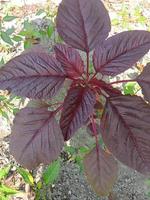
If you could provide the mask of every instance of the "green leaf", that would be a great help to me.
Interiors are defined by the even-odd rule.
[[[83,154],[85,154],[89,152],[90,151],[88,147],[84,146],[83,146],[79,148],[79,152]]]
[[[38,16],[46,12],[42,9],[38,10],[38,12],[36,14],[36,16]]]
[[[47,168],[43,173],[43,180],[46,185],[50,185],[54,183],[58,177],[60,170],[60,165],[61,167],[60,160],[57,160],[55,161],[48,166]]]
[[[66,145],[64,148],[64,150],[72,156],[73,155],[77,153],[77,151],[75,147],[69,146]]]
[[[9,198],[5,196],[6,195],[0,192],[0,200],[9,200]]]
[[[150,179],[149,179],[145,181],[146,184],[150,186]]]
[[[47,32],[48,36],[50,39],[54,31],[54,28],[51,24],[49,27],[48,25]]]
[[[130,82],[128,83],[123,86],[123,90],[125,95],[134,95],[136,93],[136,89],[137,83]]]
[[[18,108],[14,108],[13,111],[13,115],[16,115],[19,111],[19,109]]]
[[[12,46],[13,46],[13,43],[9,35],[5,32],[1,31],[1,36],[2,40]]]
[[[18,191],[7,186],[2,184],[0,184],[0,192],[5,194],[6,195],[11,195],[16,194],[20,191]]]
[[[28,49],[31,48],[32,44],[31,45],[31,41],[27,40],[24,42],[24,49]]]
[[[83,170],[83,158],[82,157],[78,155],[77,157],[76,155],[75,161],[76,163],[79,167],[80,168],[80,172],[84,171]]]
[[[40,181],[38,181],[36,185],[38,190],[42,189],[42,182]]]
[[[11,35],[13,32],[14,34],[15,28],[13,27],[8,29],[7,28],[6,33],[9,35]]]
[[[3,56],[0,61],[0,67],[5,64],[5,62],[3,58]]]
[[[12,16],[6,15],[3,19],[3,21],[8,22],[9,22],[17,18],[16,16]]]
[[[2,117],[8,120],[9,120],[9,117],[5,111],[0,110]]]
[[[115,25],[119,25],[119,20],[117,19],[113,19],[112,21],[112,25],[115,26]]]
[[[6,97],[4,95],[0,95],[0,101],[2,101],[6,100]]]
[[[10,170],[11,166],[9,166],[11,165],[7,166],[3,168],[0,169],[0,180],[4,179],[8,174]]]
[[[34,179],[31,173],[26,170],[22,168],[18,168],[17,170],[18,172],[22,177],[25,182],[26,183],[30,185],[31,186],[35,185],[34,184]]]
[[[16,35],[14,36],[13,36],[12,40],[16,41],[14,42],[18,42],[22,41],[22,37]]]

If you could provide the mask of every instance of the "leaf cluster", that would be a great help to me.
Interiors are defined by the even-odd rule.
[[[12,130],[10,145],[10,150],[12,154],[20,164],[29,169],[33,169],[41,163],[48,164],[57,159],[64,146],[64,142],[69,140],[75,134],[77,130],[83,126],[90,126],[95,138],[95,146],[90,152],[86,154],[84,161],[84,167],[85,173],[94,190],[100,195],[105,196],[109,194],[117,178],[117,159],[126,165],[144,174],[150,174],[150,100],[150,62],[146,65],[143,71],[136,79],[130,80],[124,80],[113,82],[108,82],[109,77],[114,77],[124,72],[130,68],[150,50],[150,32],[142,30],[125,31],[108,37],[111,27],[110,17],[101,0],[94,0],[90,1],[82,0],[63,0],[59,6],[56,21],[57,30],[65,43],[61,44],[59,43],[54,46],[54,52],[50,54],[40,48],[35,48],[27,51],[6,63],[0,71],[0,89],[8,91],[18,95],[32,99],[38,100],[37,105],[33,107],[30,105],[20,111],[16,116]],[[124,95],[120,90],[115,87],[119,83],[136,82],[140,85],[143,94],[143,98],[133,94]],[[50,106],[46,102],[46,100],[50,101],[65,85],[67,85],[67,92],[63,102],[58,102]],[[104,148],[99,145],[99,135],[101,135],[106,147]],[[81,50],[85,55],[85,60],[82,59]],[[100,134],[97,133],[97,123],[100,130]],[[60,114],[59,122],[55,114]],[[94,70],[89,70],[91,66]],[[100,112],[98,115],[97,110]]]

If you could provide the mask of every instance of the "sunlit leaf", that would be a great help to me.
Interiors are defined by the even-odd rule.
[[[26,183],[32,186],[33,186],[34,182],[34,179],[31,173],[23,168],[18,168],[17,170],[18,172],[22,177],[25,182]]]
[[[12,46],[13,46],[13,43],[9,35],[5,32],[1,31],[1,34],[0,32],[2,40],[8,44]]]
[[[0,169],[0,180],[4,178],[6,178],[6,177],[8,174],[10,170],[11,166],[9,166],[11,165],[7,166],[3,168]]]
[[[12,21],[17,18],[16,16],[6,15],[3,19],[3,21],[8,22]]]
[[[60,161],[59,159],[55,161],[49,165],[45,171],[44,171],[42,176],[45,184],[48,185],[50,185],[54,183],[58,177],[59,176],[60,168]]]

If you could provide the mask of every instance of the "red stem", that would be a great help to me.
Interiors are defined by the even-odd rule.
[[[97,72],[95,72],[91,78],[91,80],[95,78],[97,74]]]
[[[61,105],[52,113],[55,114],[60,111],[63,107],[63,105]]]
[[[91,119],[93,131],[96,143],[96,147],[98,158],[99,160],[99,147],[98,134],[97,133],[95,120],[93,116],[94,115],[92,115]]]
[[[119,80],[121,81],[117,81],[109,83],[110,85],[115,84],[121,83],[132,82],[136,82],[136,80]]]
[[[89,80],[89,52],[86,53],[87,57],[87,80]]]

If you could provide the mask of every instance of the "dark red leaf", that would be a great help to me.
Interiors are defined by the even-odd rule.
[[[118,34],[109,38],[104,42],[103,46],[98,46],[95,51],[94,53],[93,60],[95,68],[96,71],[106,75],[114,76],[119,74],[123,72],[131,67],[142,57],[147,53],[150,48],[150,32],[146,31],[127,31]]]
[[[20,164],[29,169],[33,169],[41,163],[48,164],[50,163],[58,157],[60,153],[64,143],[62,134],[59,126],[53,115],[53,113],[47,110],[49,109],[46,108],[24,108],[16,116],[12,130],[12,132],[10,144],[10,149],[11,153]]]
[[[144,71],[138,76],[137,81],[141,87],[142,88],[142,92],[146,100],[150,102],[150,63],[148,63],[146,67],[145,65]]]
[[[96,101],[95,94],[90,88],[86,87],[76,86],[78,87],[71,88],[68,93],[65,99],[61,117],[60,122],[60,124],[64,138],[65,140],[69,140],[76,130],[82,126],[88,119],[89,115],[91,115],[93,111],[94,105]]]
[[[57,25],[57,29],[60,35],[66,43],[70,45],[75,48],[88,52],[93,49],[94,49],[97,44],[101,42],[107,37],[110,30],[110,21],[108,13],[103,4],[100,0],[94,0],[90,1],[84,0],[63,0],[59,7],[56,21]]]
[[[117,163],[114,159],[112,155],[106,152],[100,147],[99,148],[99,153],[98,155],[95,147],[90,153],[86,155],[84,161],[84,165],[85,173],[87,177],[87,179],[91,185],[93,189],[98,195],[103,196],[108,196],[111,191],[114,184],[117,179],[118,168]]]
[[[23,54],[13,59],[6,64],[0,71],[0,89],[8,90],[16,94],[16,95],[37,99],[48,99],[55,95],[58,92],[62,85],[65,79],[64,71],[63,70],[60,63],[52,56],[47,55],[49,54],[38,52],[33,52],[35,51],[29,53]]]
[[[95,86],[98,87],[99,90],[103,90],[104,91],[110,96],[120,96],[122,94],[121,91],[116,88],[113,88],[112,85],[105,82],[101,80],[93,79],[90,83]]]
[[[136,96],[120,96],[108,98],[103,116],[101,123],[102,133],[103,139],[108,148],[114,155],[119,160],[128,166],[144,174],[149,173],[150,171],[150,105],[146,104],[144,100],[140,97]]]
[[[81,76],[83,74],[84,70],[84,64],[79,53],[74,49],[68,46],[63,44],[58,44],[60,45],[56,45],[55,48],[56,56],[57,60],[61,63],[64,68],[65,71],[68,76],[72,78],[77,78]]]

